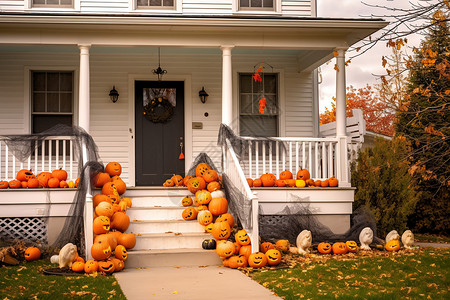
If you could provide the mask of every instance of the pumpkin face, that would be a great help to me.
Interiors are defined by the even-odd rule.
[[[279,178],[280,180],[284,180],[291,179],[293,178],[293,174],[290,171],[286,170],[282,172],[281,171]]]
[[[267,263],[267,258],[265,254],[260,252],[250,254],[248,259],[248,263],[250,267],[255,268],[260,268],[264,267]]]
[[[345,243],[341,242],[337,242],[332,245],[332,250],[334,254],[346,254],[347,252],[347,247]]]
[[[282,252],[288,252],[289,250],[289,241],[287,240],[278,240],[275,244],[275,248]]]
[[[122,232],[125,232],[128,228],[130,224],[130,219],[128,215],[123,212],[115,212],[111,219],[111,228],[114,229],[118,230]]]
[[[176,184],[170,179],[167,179],[163,184],[163,187],[172,187]]]
[[[123,269],[125,265],[124,266],[124,261],[116,258],[111,258],[109,259],[113,262],[114,266],[114,272],[118,272],[122,270],[123,270]]]
[[[260,245],[260,252],[264,253],[265,254],[268,250],[273,249],[274,249],[274,245],[272,243],[268,242],[265,242]]]
[[[208,207],[205,205],[199,205],[201,206],[196,206],[195,209],[198,213],[204,210],[208,210]]]
[[[95,209],[95,214],[96,212],[97,216],[105,216],[109,218],[111,218],[113,215],[114,214],[112,204],[108,203],[107,201],[103,201],[98,204]]]
[[[112,260],[108,259],[109,260],[103,260],[98,262],[98,271],[102,272],[105,276],[107,274],[111,274],[113,273],[115,269],[114,268],[114,264]]]
[[[19,171],[16,176],[16,179],[20,181],[28,181],[29,179],[36,178],[36,176],[30,171],[32,170],[23,169]]]
[[[253,182],[253,187],[260,187],[262,186],[262,182],[260,178],[256,178],[258,179],[254,179]]]
[[[85,273],[90,274],[91,274],[98,271],[98,265],[97,261],[93,260],[89,260],[85,262],[84,269]]]
[[[236,242],[243,246],[248,245],[251,243],[250,237],[248,236],[247,232],[243,229],[241,230],[240,230],[235,234],[235,238]]]
[[[96,234],[100,234],[107,233],[110,229],[110,220],[108,217],[104,216],[99,216],[101,217],[96,217],[93,222],[93,232]]]
[[[211,168],[208,164],[204,163],[200,163],[196,168],[196,172],[195,173],[197,177],[202,177],[206,172],[207,171],[211,169]]]
[[[66,171],[62,169],[57,169],[52,171],[52,176],[53,178],[57,178],[60,181],[66,181],[68,175]]]
[[[201,190],[196,196],[197,200],[200,205],[205,205],[209,204],[209,203],[212,199],[211,193],[210,192],[206,190]]]
[[[271,174],[264,174],[260,177],[262,184],[262,186],[267,187],[273,187],[275,184],[277,179],[276,179],[275,175]]]
[[[104,184],[102,188],[102,194],[107,195],[114,195],[118,194],[117,188],[113,182],[109,182],[105,184]]]
[[[182,212],[182,216],[184,220],[194,220],[197,216],[198,213],[197,212],[194,207],[188,207]]]
[[[386,242],[385,249],[388,251],[398,251],[400,249],[400,245],[399,240],[390,240],[387,244]]]
[[[116,195],[104,195],[107,196],[109,198],[111,203],[114,204],[119,204],[120,200],[120,196],[118,194]]]
[[[211,233],[212,231],[212,230],[214,223],[211,223],[205,226],[205,232],[207,233]]]
[[[7,181],[0,181],[0,189],[7,189],[9,186],[9,182]]]
[[[102,188],[105,183],[111,182],[111,178],[109,174],[107,173],[100,172],[96,174],[92,180],[93,185],[98,188]]]
[[[229,241],[219,241],[217,244],[216,249],[216,253],[222,258],[227,258],[233,255],[234,253],[235,247],[233,243]]]
[[[216,241],[213,239],[205,239],[202,243],[202,247],[203,249],[208,250],[216,249]]]
[[[337,187],[338,185],[338,180],[334,177],[332,177],[328,179],[329,183],[329,186],[332,187]]]
[[[216,181],[211,181],[213,182],[208,183],[207,188],[207,190],[211,193],[217,190],[220,190],[221,188],[220,183]]]
[[[217,198],[213,198],[210,202],[208,206],[210,212],[215,216],[219,216],[219,215],[227,213],[228,209],[228,202],[225,198],[221,197]]]
[[[297,180],[302,180],[306,181],[306,180],[310,179],[310,174],[308,170],[306,169],[302,169],[298,171],[296,177]]]
[[[77,261],[72,264],[72,270],[75,272],[84,272],[85,263],[80,261]]]
[[[281,252],[275,249],[269,249],[265,254],[267,258],[267,263],[272,266],[277,265],[281,262],[281,257],[282,259]]]
[[[117,245],[114,252],[116,258],[125,261],[127,258],[127,251],[125,247],[126,246],[121,245]]]
[[[237,256],[233,256],[228,259],[228,267],[235,269],[241,267],[246,267],[247,265],[247,260],[244,255],[241,255]]]
[[[110,245],[106,242],[101,241],[97,243],[94,243],[91,247],[91,253],[92,257],[96,260],[102,260],[106,259],[111,256],[111,249]]]
[[[22,184],[21,181],[15,180],[11,180],[9,183],[9,187],[13,189],[22,188]]]
[[[183,198],[182,201],[182,205],[186,207],[189,206],[191,206],[193,203],[192,198],[188,196],[187,196]]]
[[[253,187],[253,179],[249,178],[246,179],[249,186],[249,187]]]
[[[198,191],[206,188],[206,183],[202,177],[193,177],[195,178],[191,178],[188,182],[188,184],[187,186],[189,191],[194,194]]]
[[[41,253],[41,251],[36,247],[28,247],[25,251],[24,255],[26,260],[28,261],[32,261],[40,259]]]
[[[173,175],[171,178],[171,179],[175,186],[183,186],[184,184],[183,177],[180,175]]]
[[[211,223],[212,223],[213,219],[212,213],[207,210],[203,210],[199,212],[197,216],[197,221],[198,219],[199,224],[205,226]]]
[[[320,242],[317,248],[319,252],[319,253],[323,254],[327,254],[331,253],[332,249],[331,244],[325,242],[321,242],[321,244]]]
[[[184,186],[187,186],[188,185],[188,181],[194,177],[192,175],[188,175],[184,177],[183,182]]]
[[[117,190],[117,193],[120,195],[124,194],[126,191],[126,185],[125,183],[120,177],[116,176],[112,178],[112,182],[115,186]]]
[[[110,162],[106,165],[105,170],[105,172],[108,173],[111,177],[114,176],[120,176],[122,171],[122,169],[121,165],[117,162]]]
[[[216,222],[215,224],[214,222],[213,228],[211,233],[216,240],[226,240],[231,234],[231,229],[228,223],[229,222]]]
[[[224,221],[229,223],[230,227],[230,228],[234,228],[233,227],[235,223],[233,216],[229,213],[224,213],[226,214],[222,214],[217,217],[216,222],[222,222]]]
[[[217,181],[218,179],[218,175],[216,171],[211,169],[209,170],[207,170],[202,176],[206,183],[211,183],[209,182]]]
[[[346,245],[348,253],[349,252],[357,252],[358,248],[357,243],[354,241],[346,241]]]

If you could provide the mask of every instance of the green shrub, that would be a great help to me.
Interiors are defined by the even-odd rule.
[[[378,234],[381,238],[391,230],[397,230],[400,234],[407,229],[408,219],[414,212],[416,204],[419,200],[419,196],[415,181],[408,173],[410,166],[407,159],[410,148],[404,139],[394,137],[392,141],[381,139],[377,139],[373,148],[369,148],[359,153],[359,157],[352,165],[352,186],[356,187],[354,210],[361,206],[367,206],[374,215],[377,225]]]

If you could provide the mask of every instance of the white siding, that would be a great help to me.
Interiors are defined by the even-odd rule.
[[[317,1],[315,0],[282,0],[282,13],[286,15],[308,16],[312,16],[311,9],[312,1]]]
[[[205,15],[210,14],[232,14],[232,0],[183,0],[183,14],[203,14]]]
[[[129,101],[128,78],[129,74],[148,74],[149,81],[155,79],[151,72],[157,65],[156,50],[150,48],[148,52],[128,48],[108,50],[93,47],[90,54],[91,102],[91,127],[90,132],[99,147],[100,155],[103,162],[117,161],[123,165],[123,179],[128,180],[130,171],[129,158],[130,135],[129,130],[130,121]],[[193,149],[193,159],[201,152],[207,152],[213,159],[217,167],[220,167],[220,150],[217,146],[217,135],[221,120],[221,78],[222,58],[220,50],[191,50],[173,49],[169,51],[162,51],[161,66],[168,71],[168,75],[190,75],[192,79],[192,90],[184,93],[191,93],[192,103],[192,122],[203,122],[203,130],[192,129]],[[25,67],[72,66],[78,69],[79,59],[78,49],[74,48],[73,53],[34,53],[30,52],[0,53],[0,120],[0,134],[27,133],[29,129],[25,127],[24,107],[29,104],[25,101],[24,80]],[[254,64],[264,61],[281,71],[284,77],[284,99],[285,107],[281,107],[281,117],[284,121],[285,136],[302,137],[313,137],[312,110],[312,76],[298,74],[296,66],[297,55],[251,55],[237,54],[232,57],[234,70],[245,70],[252,73]],[[119,101],[113,104],[107,95],[114,84],[120,95]],[[204,105],[198,98],[198,92],[203,85],[210,96]],[[205,117],[207,111],[209,116]]]

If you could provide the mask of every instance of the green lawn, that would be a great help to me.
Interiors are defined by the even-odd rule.
[[[408,252],[403,250],[397,253],[389,253],[382,251],[374,251],[369,254],[349,254],[342,256],[337,256],[313,254],[308,257],[296,255],[287,255],[284,259],[290,266],[283,269],[254,271],[244,270],[250,277],[271,290],[284,299],[350,299],[354,298],[367,299],[450,299],[449,291],[450,283],[449,275],[450,265],[450,249],[436,249],[428,248]]]
[[[74,298],[79,299],[126,299],[121,290],[119,285],[113,276],[103,276],[99,274],[92,275],[68,276],[44,275],[41,270],[56,267],[45,259],[33,262],[24,262],[17,266],[8,266],[0,267],[0,299],[70,299]]]

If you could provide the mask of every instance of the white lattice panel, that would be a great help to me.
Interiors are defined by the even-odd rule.
[[[30,218],[0,218],[0,239],[13,239],[35,241],[39,241],[43,243],[47,243],[47,228],[46,223],[44,218],[36,217]]]

